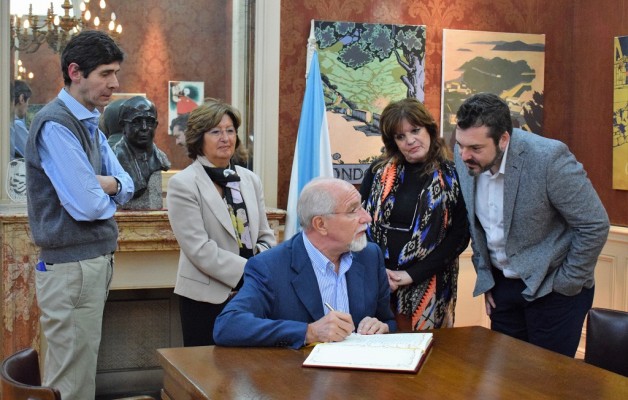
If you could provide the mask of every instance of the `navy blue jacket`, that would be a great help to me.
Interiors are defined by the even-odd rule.
[[[249,259],[245,267],[243,288],[227,305],[216,321],[214,331],[214,340],[218,345],[231,346],[270,346],[291,347],[297,349],[304,345],[308,324],[317,321],[325,315],[322,300],[313,268],[303,242],[302,232],[280,245]],[[353,262],[346,276],[350,313],[356,326],[365,316],[374,317],[388,324],[391,332],[397,330],[390,304],[390,291],[381,250],[370,242],[364,250],[353,253]]]

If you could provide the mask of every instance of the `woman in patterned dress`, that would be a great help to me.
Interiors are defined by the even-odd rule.
[[[457,294],[458,256],[465,249],[469,242],[468,224],[465,207],[451,153],[438,133],[438,128],[433,118],[422,103],[415,99],[409,98],[388,104],[380,117],[380,128],[385,149],[383,155],[371,165],[365,173],[360,192],[372,220],[367,232],[370,240],[380,245],[384,254],[392,294],[391,303],[400,331],[421,330],[453,326]]]

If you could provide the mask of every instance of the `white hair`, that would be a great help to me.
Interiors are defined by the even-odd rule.
[[[312,219],[316,216],[329,214],[333,213],[337,205],[337,194],[340,193],[340,189],[347,188],[353,188],[353,185],[340,179],[334,178],[320,177],[312,180],[305,185],[300,195],[297,206],[297,212],[299,223],[304,230],[310,228]]]

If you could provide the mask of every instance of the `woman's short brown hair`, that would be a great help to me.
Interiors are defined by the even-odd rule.
[[[204,133],[219,125],[224,115],[228,115],[231,119],[236,130],[236,133],[241,123],[241,118],[240,113],[236,108],[229,104],[217,100],[205,103],[190,112],[185,133],[186,144],[188,155],[192,160],[203,155]],[[236,152],[241,144],[239,137],[236,135]]]
[[[395,136],[399,131],[402,121],[405,120],[413,126],[421,127],[425,127],[430,137],[430,146],[425,163],[425,171],[432,171],[437,168],[442,161],[450,158],[450,152],[443,139],[439,136],[438,127],[434,119],[426,108],[421,102],[414,98],[407,98],[388,104],[382,113],[380,119],[380,129],[385,149],[381,162],[378,166],[386,163],[392,159],[396,163],[402,163],[405,159],[398,147],[395,141]]]

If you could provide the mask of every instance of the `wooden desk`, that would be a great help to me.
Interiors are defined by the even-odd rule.
[[[300,367],[309,351],[271,348],[248,348],[206,347],[163,349],[158,350],[160,362],[165,371],[162,400],[211,399],[408,399],[412,398],[435,399],[628,399],[628,378],[540,348],[481,327],[466,327],[434,330],[434,344],[422,367],[417,374],[307,368]]]

